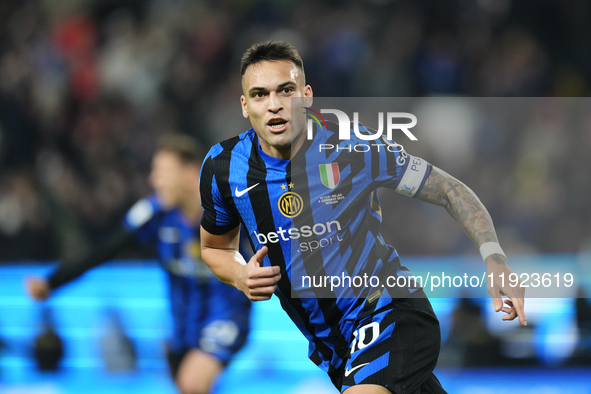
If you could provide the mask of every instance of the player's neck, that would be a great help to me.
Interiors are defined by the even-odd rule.
[[[286,160],[291,160],[299,150],[302,146],[305,140],[305,133],[300,133],[296,141],[294,141],[286,148],[281,150],[268,144],[263,141],[260,143],[262,151],[268,155],[279,159]]]
[[[306,134],[305,132],[301,132],[297,139],[292,144],[291,155],[290,159],[294,159],[293,158],[297,153],[300,149],[304,143]]]

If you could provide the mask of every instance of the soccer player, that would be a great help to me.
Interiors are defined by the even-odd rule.
[[[156,245],[161,265],[168,275],[171,307],[174,331],[170,341],[167,355],[171,373],[182,394],[195,394],[208,393],[217,377],[240,348],[244,345],[249,328],[251,302],[242,292],[219,281],[202,261],[199,234],[199,224],[202,214],[199,189],[199,172],[203,157],[196,142],[188,136],[170,134],[161,138],[154,156],[150,178],[155,194],[136,203],[127,213],[121,225],[104,244],[75,261],[61,264],[47,279],[27,278],[26,286],[30,295],[37,300],[46,300],[53,290],[76,278],[88,270],[112,258],[129,243],[135,240]]]
[[[368,142],[351,133],[350,140],[338,141],[338,126],[318,127],[312,140],[307,139],[306,122],[301,110],[292,110],[292,98],[301,97],[306,107],[311,106],[312,88],[306,84],[302,59],[289,43],[271,41],[251,46],[243,56],[241,64],[243,94],[241,100],[243,115],[251,121],[252,129],[212,147],[201,170],[201,190],[204,215],[201,223],[202,257],[217,277],[241,290],[253,301],[268,300],[275,292],[285,310],[309,341],[309,358],[327,373],[336,387],[347,394],[364,393],[446,393],[433,373],[440,347],[439,323],[421,287],[393,288],[353,288],[345,286],[320,289],[303,283],[303,276],[374,276],[379,278],[410,275],[393,247],[386,245],[380,233],[381,210],[375,189],[384,186],[426,202],[444,207],[481,251],[490,276],[512,273],[500,247],[488,212],[471,190],[452,176],[401,149],[348,150],[344,147]],[[511,320],[518,316],[522,326],[526,323],[520,289],[502,288],[497,280],[490,289],[495,311],[505,311],[504,320]],[[247,264],[238,251],[239,229],[241,222],[257,251]],[[338,145],[343,149],[319,153],[319,146]],[[502,294],[512,297],[503,307]]]

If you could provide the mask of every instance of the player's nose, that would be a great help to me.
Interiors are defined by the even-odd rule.
[[[269,95],[268,106],[268,110],[272,112],[276,113],[283,108],[282,104],[279,97],[276,93],[277,92],[271,92]]]

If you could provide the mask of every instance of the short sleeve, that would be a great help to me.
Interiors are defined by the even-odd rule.
[[[203,208],[203,214],[201,222],[201,226],[207,231],[212,234],[217,235],[225,234],[239,225],[239,220],[234,209],[224,199],[218,186],[218,182],[223,181],[216,176],[214,160],[209,154],[202,166],[200,180],[201,203]]]
[[[159,205],[155,196],[137,201],[128,211],[123,220],[124,227],[130,232],[134,233],[140,242],[145,243],[149,243],[157,234],[157,224],[155,223],[155,219],[159,210]]]

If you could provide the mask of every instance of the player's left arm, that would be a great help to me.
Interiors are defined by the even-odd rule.
[[[415,197],[420,200],[428,203],[444,207],[446,210],[459,225],[478,248],[487,243],[499,243],[494,227],[492,219],[486,208],[472,190],[460,181],[437,167],[433,166],[422,188]],[[524,310],[524,287],[501,286],[501,280],[495,280],[494,287],[488,286],[488,290],[493,298],[494,308],[496,312],[502,311],[507,313],[502,320],[512,320],[519,316],[520,325],[526,326],[526,318]],[[502,254],[494,253],[487,256],[485,262],[488,273],[495,277],[504,273],[506,277],[512,272],[508,264],[507,257]],[[501,295],[507,295],[510,299],[504,302],[508,305],[503,307]]]

